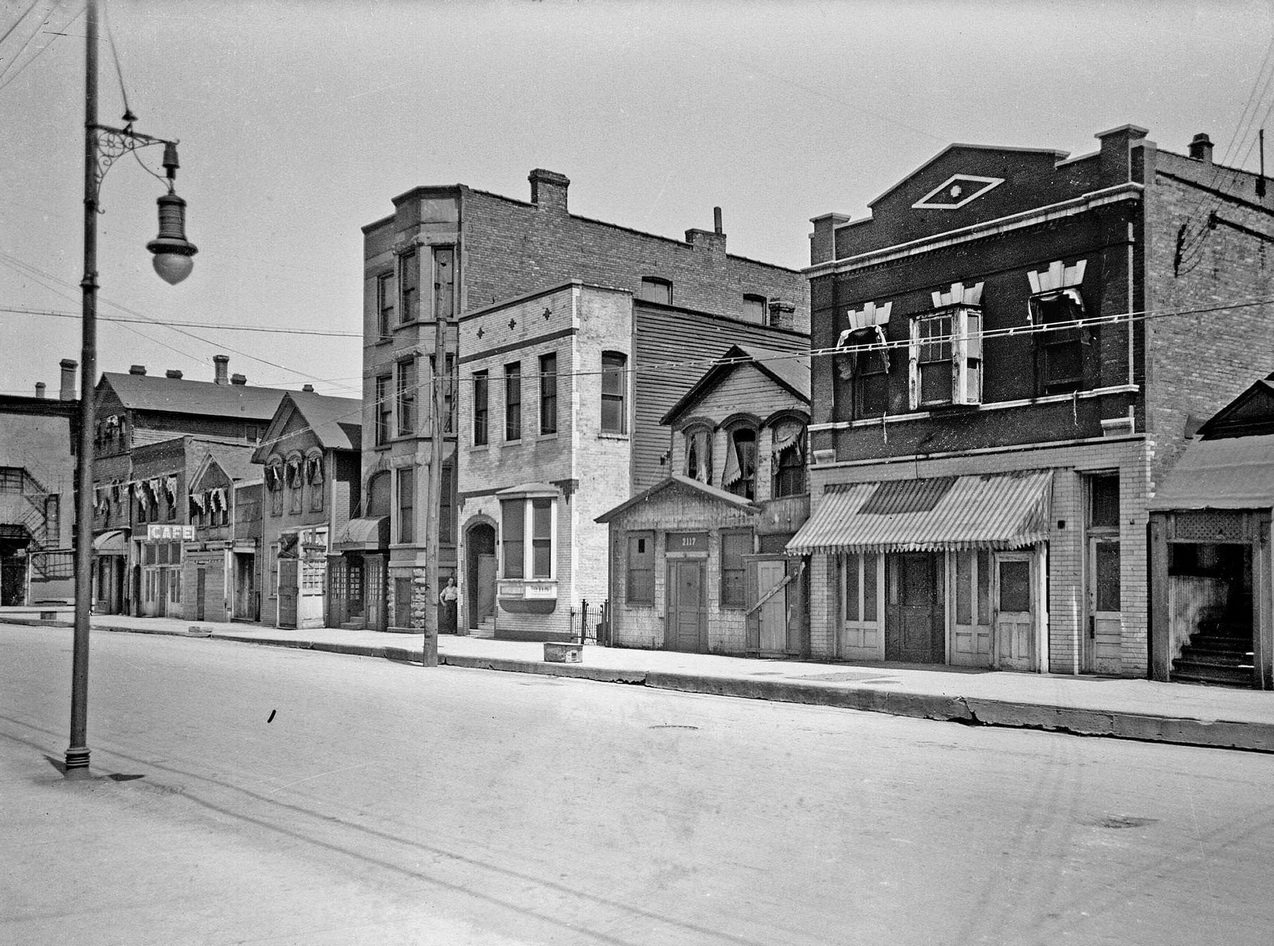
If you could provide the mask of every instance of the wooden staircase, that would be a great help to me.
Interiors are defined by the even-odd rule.
[[[1173,681],[1251,688],[1254,684],[1254,659],[1251,627],[1249,621],[1235,620],[1232,614],[1221,617],[1200,619],[1197,630],[1183,647],[1180,656],[1174,659],[1172,677]]]

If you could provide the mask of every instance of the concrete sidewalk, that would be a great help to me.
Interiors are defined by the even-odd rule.
[[[1172,743],[1274,752],[1274,693],[1125,679],[915,667],[889,664],[849,664],[772,660],[587,646],[581,664],[545,663],[542,644],[444,635],[439,640],[439,662],[447,666],[553,675],[698,693],[811,704],[971,724],[1019,727]],[[419,662],[422,643],[418,636],[328,628],[289,630],[246,624],[198,624],[201,633],[192,636],[189,620],[94,614],[93,630],[191,636]],[[34,613],[2,609],[0,623],[50,623]],[[72,614],[60,608],[50,626],[69,627]]]

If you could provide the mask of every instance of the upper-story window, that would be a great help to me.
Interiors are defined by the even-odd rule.
[[[390,271],[377,275],[377,334],[380,339],[388,338],[395,323],[395,315],[397,299],[397,281],[394,273]]]
[[[786,418],[777,423],[772,430],[772,496],[776,498],[801,495],[807,492],[805,469],[805,450],[806,426],[800,419]]]
[[[320,452],[315,451],[307,455],[304,462],[305,479],[310,489],[310,511],[321,512],[324,508],[324,480],[323,458]]]
[[[401,254],[399,258],[400,277],[399,281],[401,301],[400,319],[402,323],[415,322],[420,318],[419,277],[418,254],[414,248]]]
[[[520,440],[522,425],[521,419],[522,385],[521,366],[519,361],[505,365],[505,441],[511,441]]]
[[[686,429],[683,434],[685,441],[685,476],[706,484],[712,484],[712,429],[705,424],[697,424]]]
[[[847,326],[840,334],[837,345],[840,350],[833,356],[833,395],[834,415],[837,420],[863,419],[882,416],[888,408],[888,376],[890,361],[885,330],[890,318],[892,303],[867,302],[859,308],[847,312]]]
[[[455,246],[435,246],[433,250],[434,289],[433,312],[435,319],[450,321],[454,316]]]
[[[388,375],[375,378],[375,395],[374,414],[375,418],[374,441],[376,446],[386,445],[390,440],[392,435],[392,408],[390,388],[392,378]]]
[[[1033,325],[1043,327],[1035,334],[1035,374],[1037,395],[1068,393],[1079,390],[1083,382],[1083,349],[1084,331],[1072,323],[1084,317],[1085,310],[1080,288],[1086,267],[1086,259],[1067,266],[1061,260],[1052,263],[1047,270],[1028,272],[1032,293],[1029,303],[1029,318]]]
[[[429,355],[430,374],[433,384],[442,384],[442,406],[444,422],[443,433],[453,433],[455,429],[455,354],[448,352],[444,358],[444,375],[440,377],[437,372],[436,356]]]
[[[743,294],[743,310],[742,317],[746,321],[758,324],[767,324],[768,297],[755,294]]]
[[[288,458],[285,465],[285,477],[289,495],[289,513],[296,514],[302,512],[304,481],[303,458],[297,454]]]
[[[638,292],[638,299],[645,301],[666,304],[672,304],[672,282],[660,277],[643,277]]]
[[[270,495],[270,516],[280,516],[282,512],[284,481],[283,465],[281,458],[275,457],[269,461],[265,469],[264,477],[266,490]]]
[[[980,300],[983,283],[968,287],[956,282],[949,291],[933,293],[934,311],[916,316],[911,321],[909,380],[910,408],[913,410],[944,405],[971,405],[981,403],[982,365],[982,336]]]
[[[601,429],[602,433],[623,434],[627,432],[627,356],[618,352],[603,352],[601,358],[602,366],[601,389]]]
[[[417,369],[415,360],[411,359],[398,363],[397,402],[397,413],[398,417],[397,432],[399,436],[412,435],[416,429],[416,411]]]
[[[557,353],[548,353],[539,356],[540,418],[540,435],[556,434],[558,421],[557,414]]]
[[[414,542],[414,523],[415,475],[414,467],[403,467],[397,471],[398,514],[397,519],[397,542],[402,543],[409,543]]]
[[[755,428],[745,425],[733,427],[728,433],[725,463],[721,486],[731,492],[749,500],[755,499],[755,482],[757,451],[757,432]]]
[[[473,373],[472,379],[473,401],[473,442],[475,446],[487,445],[488,441],[488,373],[485,369]]]

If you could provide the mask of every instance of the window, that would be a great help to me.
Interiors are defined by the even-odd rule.
[[[1041,395],[1075,392],[1081,388],[1083,379],[1082,329],[1074,327],[1064,328],[1046,328],[1036,334],[1036,394]],[[1057,294],[1034,297],[1030,300],[1031,316],[1034,324],[1044,326],[1066,324],[1083,317],[1083,308],[1075,295]]]
[[[744,556],[752,552],[752,535],[750,531],[722,531],[720,538],[721,548],[721,583],[720,602],[723,607],[744,607],[746,603],[745,572]]]
[[[368,481],[367,490],[366,515],[370,517],[378,517],[389,516],[391,509],[391,501],[390,490],[391,486],[390,475],[388,471],[381,471],[371,476]]]
[[[977,404],[981,402],[981,375],[982,347],[980,310],[963,305],[914,318],[911,324],[910,367],[910,409],[949,404]]]
[[[729,432],[726,460],[721,486],[731,492],[750,500],[755,498],[756,440],[756,431],[750,427],[738,427]]]
[[[310,506],[311,511],[319,512],[323,511],[325,499],[323,461],[321,455],[317,454],[306,457],[305,462],[305,479],[309,485],[311,501]]]
[[[265,469],[265,486],[270,495],[270,516],[280,516],[282,512],[282,505],[284,482],[284,477],[282,461],[277,459],[270,462]]]
[[[746,293],[743,297],[743,320],[758,324],[766,324],[768,300],[765,296]]]
[[[390,391],[391,377],[387,375],[375,378],[375,446],[382,446],[388,443],[391,438],[392,406],[390,399]]]
[[[557,357],[555,352],[539,356],[540,406],[540,435],[553,434],[557,432]]]
[[[800,496],[806,492],[805,463],[805,424],[793,417],[779,422],[772,431],[772,497]]]
[[[712,484],[712,429],[705,425],[690,427],[684,432],[685,444],[685,476],[706,484]]]
[[[289,512],[294,514],[302,512],[302,502],[304,483],[303,463],[299,455],[291,458],[286,462],[285,469],[286,484],[289,492]]]
[[[844,556],[843,563],[844,586],[842,598],[844,609],[844,620],[851,622],[875,623],[878,619],[877,554],[873,553],[864,554],[852,553]]]
[[[503,578],[522,578],[525,574],[524,552],[525,546],[525,510],[524,499],[502,501],[502,548]]]
[[[397,474],[398,504],[398,520],[397,541],[401,543],[410,543],[414,541],[414,503],[415,485],[414,468],[408,467],[399,470]]]
[[[603,433],[623,434],[627,432],[626,423],[626,397],[627,385],[626,356],[617,352],[602,352],[601,405],[601,429]]]
[[[519,440],[521,436],[521,370],[520,361],[505,366],[505,441]]]
[[[643,277],[640,286],[637,297],[641,300],[651,302],[666,304],[672,304],[672,283],[665,279],[657,277]]]
[[[1089,527],[1096,529],[1108,529],[1116,531],[1119,529],[1119,503],[1120,499],[1119,478],[1116,473],[1089,476]]]
[[[473,373],[473,442],[475,446],[488,444],[488,372],[484,370]]]
[[[445,462],[441,471],[441,477],[439,504],[439,542],[445,544],[452,544],[454,540],[454,476],[453,467]]]
[[[434,291],[433,312],[436,320],[450,321],[454,315],[454,270],[455,248],[451,246],[439,246],[433,248]]]
[[[398,363],[397,404],[398,419],[397,432],[399,436],[411,435],[416,429],[416,414],[417,368],[414,359]]]
[[[377,275],[377,334],[380,339],[385,339],[390,336],[394,322],[394,318],[396,306],[397,288],[395,274],[391,271]]]
[[[635,605],[654,606],[654,532],[628,532],[627,539],[627,562],[626,603],[631,606]]]
[[[552,499],[545,497],[531,499],[532,527],[532,541],[531,578],[552,578]]]
[[[878,418],[888,412],[888,376],[890,360],[883,332],[878,329],[874,332],[860,331],[849,335],[844,345],[851,350],[836,353],[833,359],[835,420]]]
[[[436,369],[436,356],[429,355],[430,373],[434,384],[442,383],[442,408],[444,420],[443,433],[453,433],[455,429],[455,383],[454,379],[455,363],[455,354],[446,352],[444,360],[444,366],[445,376],[440,378]]]
[[[418,289],[419,273],[417,254],[414,249],[402,254],[399,261],[401,276],[399,281],[401,292],[401,319],[403,324],[419,320],[419,293]]]

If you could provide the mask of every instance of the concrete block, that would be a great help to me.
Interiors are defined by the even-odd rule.
[[[213,634],[213,627],[206,625],[190,625],[187,631],[187,635],[193,637],[211,637]]]
[[[564,642],[544,642],[544,661],[552,663],[582,663],[582,645],[577,642],[570,643]]]

